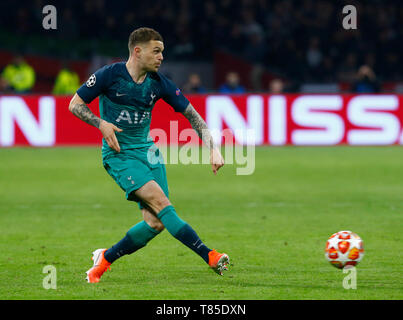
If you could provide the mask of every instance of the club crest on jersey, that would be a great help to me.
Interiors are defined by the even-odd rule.
[[[92,74],[86,82],[86,86],[89,87],[90,87],[94,86],[96,82],[96,78],[95,74]]]
[[[149,103],[150,107],[151,106],[153,105],[155,101],[153,100],[156,98],[156,94],[152,93],[150,94],[151,100]]]
[[[181,92],[181,91],[178,87],[176,90],[176,95],[179,96]]]

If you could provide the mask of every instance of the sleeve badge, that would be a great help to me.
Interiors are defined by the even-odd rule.
[[[89,87],[90,87],[94,86],[96,82],[96,78],[95,74],[92,74],[86,82],[86,86]]]

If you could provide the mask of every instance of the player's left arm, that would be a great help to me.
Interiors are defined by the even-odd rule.
[[[193,106],[189,103],[185,110],[181,113],[186,117],[190,123],[192,127],[197,133],[198,135],[209,149],[210,151],[210,161],[214,174],[217,174],[217,172],[224,164],[224,160],[222,156],[220,151],[214,142],[210,131],[207,125],[203,119]]]

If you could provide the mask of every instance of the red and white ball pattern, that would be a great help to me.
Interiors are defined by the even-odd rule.
[[[325,256],[328,261],[334,266],[341,269],[349,265],[356,266],[362,259],[364,255],[364,251],[363,242],[361,238],[356,234],[350,231],[342,231],[332,234],[327,241],[325,251]]]

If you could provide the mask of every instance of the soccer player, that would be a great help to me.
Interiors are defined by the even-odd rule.
[[[165,167],[158,150],[149,134],[152,108],[160,98],[167,102],[176,112],[180,112],[189,120],[190,124],[210,150],[210,161],[214,175],[225,164],[220,152],[215,145],[205,122],[173,82],[157,71],[163,60],[164,43],[161,34],[150,28],[138,28],[130,34],[128,45],[130,54],[127,62],[120,62],[105,66],[94,73],[77,91],[70,103],[69,110],[81,120],[99,129],[103,136],[102,155],[104,167],[109,174],[125,192],[127,200],[137,202],[144,219],[132,227],[121,240],[108,249],[98,249],[93,252],[93,267],[86,272],[88,282],[96,283],[115,260],[125,255],[131,254],[143,247],[165,228],[173,236],[196,253],[217,273],[221,275],[228,269],[229,259],[228,255],[209,248],[203,243],[191,226],[179,217],[169,199],[168,188]],[[99,95],[100,119],[86,106]]]

